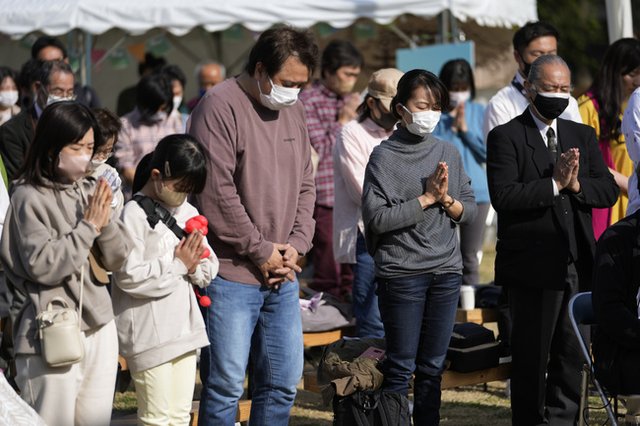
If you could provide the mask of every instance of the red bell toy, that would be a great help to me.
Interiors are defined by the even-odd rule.
[[[208,220],[202,215],[198,215],[188,220],[185,224],[184,230],[188,235],[195,231],[200,231],[205,237],[208,232]],[[206,308],[211,305],[211,301],[209,297],[205,295],[201,295],[198,287],[193,286],[194,291],[197,299],[200,306]],[[206,247],[201,256],[202,259],[210,257],[210,250]]]

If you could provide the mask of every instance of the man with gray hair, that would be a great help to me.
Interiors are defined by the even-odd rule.
[[[194,73],[199,85],[199,92],[197,96],[188,101],[187,106],[188,110],[192,111],[206,92],[206,91],[222,81],[226,78],[226,70],[224,65],[213,60],[206,60],[199,63],[196,67]]]
[[[569,102],[571,84],[570,71],[563,59],[555,55],[543,55],[534,61],[524,87],[530,105],[523,113],[505,124],[496,127],[488,135],[487,168],[490,197],[498,216],[498,240],[496,248],[495,283],[507,287],[513,324],[511,339],[512,358],[511,393],[512,423],[516,425],[574,425],[578,417],[580,381],[582,364],[579,346],[570,324],[567,310],[570,297],[579,291],[590,289],[595,243],[591,222],[591,209],[608,207],[614,204],[618,194],[618,189],[599,152],[594,131],[591,127],[559,118]]]
[[[45,107],[52,103],[67,100],[75,100],[74,75],[69,65],[61,60],[42,62],[39,66],[34,87],[35,91],[34,96],[35,100],[34,104],[24,110],[0,127],[0,153],[6,169],[9,183],[16,178],[19,171],[22,167],[26,154],[34,136],[36,124]]]

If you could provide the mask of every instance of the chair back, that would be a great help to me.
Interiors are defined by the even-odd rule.
[[[610,422],[612,426],[617,426],[618,424],[616,415],[611,408],[611,404],[606,395],[602,387],[595,377],[592,356],[579,326],[593,325],[597,324],[592,302],[592,292],[583,292],[575,294],[570,300],[568,309],[570,321],[582,352],[584,360],[588,368],[592,380],[601,399]],[[581,403],[581,412],[584,407]],[[580,419],[581,423],[583,419],[581,415]],[[583,391],[586,392],[586,385]],[[586,394],[582,397],[586,397]]]
[[[592,325],[596,324],[595,314],[592,303],[592,292],[584,292],[582,293],[578,293],[572,297],[569,303],[569,314],[573,324],[574,321],[577,325]]]

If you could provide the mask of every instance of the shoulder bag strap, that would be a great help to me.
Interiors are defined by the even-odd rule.
[[[156,224],[161,221],[180,239],[186,236],[186,234],[183,229],[178,226],[176,220],[168,210],[155,201],[148,197],[137,193],[133,198],[145,212],[147,216],[147,219],[152,229],[155,229]]]

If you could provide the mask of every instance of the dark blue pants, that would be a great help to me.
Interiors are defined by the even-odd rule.
[[[414,373],[414,407],[413,416],[414,424],[423,426],[438,425],[441,394],[440,383],[447,351],[455,319],[462,276],[454,273],[440,274],[431,273],[407,277],[388,279],[378,278],[378,293],[380,310],[385,331],[387,346],[386,357],[382,369],[385,377],[382,389],[407,395],[411,378]]]

